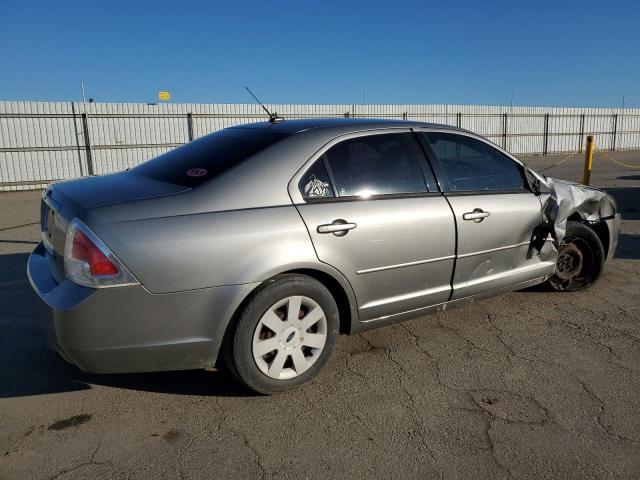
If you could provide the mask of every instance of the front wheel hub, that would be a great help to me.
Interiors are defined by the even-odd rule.
[[[582,269],[583,263],[583,255],[579,248],[572,242],[560,246],[556,266],[556,276],[562,280],[570,280],[577,276]]]

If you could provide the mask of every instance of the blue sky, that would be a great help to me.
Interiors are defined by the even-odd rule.
[[[173,102],[251,102],[242,86],[248,85],[267,103],[362,103],[365,87],[368,103],[423,103],[510,104],[512,93],[514,105],[571,106],[621,106],[625,94],[627,106],[640,107],[640,1],[442,1],[303,1],[138,1],[105,0],[64,1],[0,0],[0,100],[78,100],[83,79],[88,96],[100,101],[154,102],[158,90],[170,90]]]

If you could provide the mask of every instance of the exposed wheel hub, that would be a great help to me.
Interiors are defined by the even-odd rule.
[[[579,248],[573,243],[568,243],[560,246],[556,267],[556,276],[562,280],[569,280],[578,275],[582,268],[583,262],[583,255]]]

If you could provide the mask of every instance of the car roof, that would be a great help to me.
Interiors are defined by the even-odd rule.
[[[446,128],[452,130],[467,131],[460,128],[441,124],[402,120],[395,120],[372,118],[354,118],[340,117],[335,118],[294,119],[290,120],[285,119],[274,122],[262,122],[238,125],[230,128],[239,129],[266,129],[280,132],[292,135],[298,133],[306,131],[332,127],[340,127],[341,132],[345,133],[352,129],[356,131],[369,128],[413,128],[424,127],[440,129]]]

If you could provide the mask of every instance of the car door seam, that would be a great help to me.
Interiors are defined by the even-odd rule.
[[[453,298],[454,292],[454,282],[457,265],[459,246],[458,220],[455,214],[455,212],[446,194],[443,195],[443,196],[449,206],[454,222],[455,240],[455,244],[453,264],[450,281],[450,294],[448,300],[449,302]]]
[[[452,300],[454,292],[454,282],[457,263],[459,238],[458,231],[458,223],[455,212],[446,194],[446,189],[442,187],[440,176],[440,168],[435,168],[434,163],[438,161],[435,154],[426,140],[423,135],[419,135],[417,130],[412,127],[411,131],[417,140],[427,164],[436,182],[436,186],[448,205],[453,218],[454,228],[454,249],[453,262],[450,280],[450,294],[447,302]],[[444,173],[441,177],[448,182],[448,179]]]

